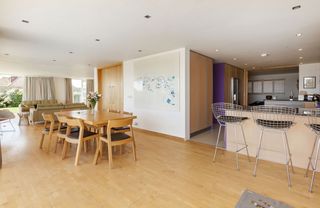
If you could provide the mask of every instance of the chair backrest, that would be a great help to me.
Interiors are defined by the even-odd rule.
[[[221,124],[225,124],[227,120],[231,122],[238,122],[240,117],[242,117],[243,107],[240,105],[229,103],[220,102],[218,103],[213,103],[212,106],[212,112],[216,120]],[[228,117],[228,119],[222,119],[226,117]]]
[[[107,132],[108,138],[110,138],[112,130],[112,128],[127,127],[128,127],[131,129],[129,130],[132,134],[132,128],[133,118],[122,118],[124,119],[120,119],[110,120],[107,125]]]
[[[320,135],[320,109],[313,109],[309,111],[308,118],[308,123],[310,128],[318,135]]]
[[[131,112],[124,111],[120,111],[121,114],[132,115],[134,114]]]
[[[295,117],[296,111],[296,109],[294,108],[282,106],[269,106],[262,105],[258,106],[253,106],[251,109],[252,115],[255,122],[257,124],[260,126],[277,129],[286,129],[292,126]]]
[[[69,118],[65,118],[66,120],[67,125],[67,129],[66,134],[67,136],[71,134],[71,129],[75,127],[78,127],[79,129],[79,138],[83,138],[84,130],[84,124],[82,120],[78,119]]]
[[[54,127],[54,120],[55,122],[54,115],[51,113],[42,113],[42,115],[44,122],[44,128],[47,129],[45,128],[50,128],[50,131],[52,131]]]
[[[120,110],[116,109],[113,109],[109,108],[108,107],[107,112],[118,113],[120,113]]]

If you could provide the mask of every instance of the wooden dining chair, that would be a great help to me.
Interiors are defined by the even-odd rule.
[[[78,119],[72,119],[66,118],[67,126],[66,136],[65,136],[62,154],[62,159],[65,159],[68,149],[70,144],[77,144],[77,148],[75,160],[75,166],[77,166],[79,161],[79,158],[82,146],[84,145],[86,141],[93,140],[98,137],[99,134],[97,133],[86,130],[85,126],[82,120]],[[75,128],[79,128],[79,131],[73,131],[71,130]]]
[[[51,142],[53,133],[58,129],[57,126],[57,122],[55,122],[54,115],[50,113],[44,113],[42,114],[44,121],[44,127],[42,131],[42,134],[40,142],[40,149],[44,148],[43,147],[43,143],[46,135],[48,136],[48,141],[47,152],[51,151],[50,150]]]
[[[133,118],[128,118],[124,119],[110,120],[107,125],[107,134],[105,135],[100,135],[99,140],[98,148],[97,148],[94,160],[94,164],[97,164],[97,159],[98,161],[99,156],[102,157],[103,147],[103,142],[107,143],[108,148],[108,152],[109,168],[112,168],[113,164],[112,155],[112,147],[115,146],[131,143],[132,145],[133,157],[135,161],[136,159],[136,147],[135,143],[133,130],[132,126]],[[130,134],[124,133],[114,133],[111,128],[127,127],[125,126],[129,126],[129,130]]]
[[[116,113],[120,113],[120,110],[116,109],[109,108],[108,107],[107,112]]]

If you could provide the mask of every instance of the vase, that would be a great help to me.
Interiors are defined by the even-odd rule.
[[[95,105],[96,107],[96,102],[95,101],[91,101],[90,104],[90,108],[92,113],[94,113]]]

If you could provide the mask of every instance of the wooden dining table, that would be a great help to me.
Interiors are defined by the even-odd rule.
[[[93,126],[98,127],[106,125],[110,120],[114,120],[127,118],[131,118],[135,119],[137,117],[132,115],[128,114],[109,112],[103,111],[82,110],[73,110],[71,111],[67,111],[55,112],[55,115],[65,116],[69,118],[71,118],[83,120],[84,123]]]

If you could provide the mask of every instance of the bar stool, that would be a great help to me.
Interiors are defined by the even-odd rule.
[[[315,133],[316,134],[314,143],[309,160],[306,172],[306,177],[308,177],[308,172],[311,165],[312,174],[312,177],[311,182],[309,188],[309,192],[312,192],[314,181],[317,169],[317,165],[319,156],[320,148],[320,109],[316,109],[318,110],[312,110],[310,116],[308,116],[308,124],[307,126],[312,129]],[[316,147],[316,153],[313,163],[312,160],[314,153]]]
[[[288,107],[274,106],[255,106],[251,108],[254,121],[258,127],[260,127],[261,131],[260,135],[259,144],[256,155],[256,160],[253,172],[253,176],[256,176],[257,167],[263,138],[264,131],[269,131],[279,133],[282,135],[283,144],[286,161],[285,161],[287,173],[288,185],[290,188],[291,184],[291,178],[289,168],[289,164],[291,167],[293,172],[294,172],[288,140],[287,135],[287,131],[292,127],[296,112],[296,109]]]
[[[243,150],[246,149],[246,153],[248,158],[249,163],[250,161],[249,153],[248,151],[248,147],[244,133],[242,123],[243,125],[243,121],[247,119],[247,117],[243,117],[242,114],[243,108],[242,106],[230,103],[226,103],[220,102],[222,103],[216,103],[212,104],[212,111],[215,118],[219,124],[219,128],[213,159],[214,163],[215,161],[216,156],[217,152],[217,148],[222,149],[224,148],[219,148],[218,145],[220,139],[221,127],[226,127],[224,126],[230,125],[234,126],[235,136],[236,138],[237,136],[237,127],[239,127],[240,126],[242,134],[243,139],[243,143],[244,147],[238,148],[238,144],[237,143],[236,152],[236,165],[238,170],[239,170],[239,166],[238,153]]]

